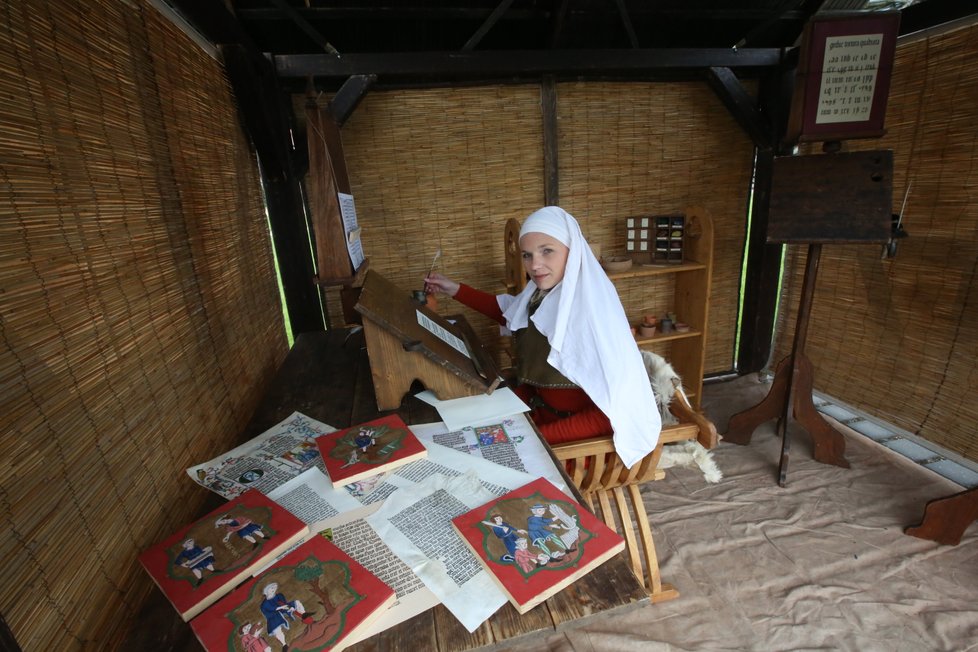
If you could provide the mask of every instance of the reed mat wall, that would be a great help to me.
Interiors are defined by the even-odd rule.
[[[407,290],[419,289],[437,250],[442,251],[436,270],[479,289],[495,293],[504,292],[504,226],[509,218],[523,219],[544,202],[543,138],[540,87],[533,84],[471,88],[371,92],[344,126],[342,136],[365,252],[373,268]],[[753,152],[752,145],[705,83],[569,83],[557,85],[558,153],[560,204],[579,220],[587,237],[607,254],[625,254],[623,219],[631,215],[671,213],[697,203],[708,207],[715,222],[716,239],[706,371],[726,371],[732,368],[740,273]],[[671,282],[645,279],[618,284],[632,322],[649,312],[660,314],[672,309]],[[508,365],[495,324],[449,299],[442,299],[438,310],[444,314],[463,312],[484,341],[495,347],[501,363]],[[334,324],[341,314],[336,294],[328,296],[327,308]]]
[[[0,270],[0,454],[6,465],[0,480],[0,610],[23,650],[111,649],[119,633],[131,627],[141,602],[155,586],[136,561],[139,552],[192,518],[208,496],[183,470],[231,447],[287,349],[256,163],[241,132],[229,88],[220,67],[144,2],[41,0],[1,0],[0,9]]]
[[[907,187],[911,187],[904,214],[904,226],[910,237],[899,241],[897,257],[882,261],[880,246],[824,245],[822,251],[806,350],[815,368],[815,388],[978,462],[978,261],[978,135],[974,126],[978,121],[978,24],[951,32],[898,44],[883,138],[846,143],[850,150],[893,149],[894,157],[893,213],[899,213]],[[775,362],[790,352],[807,246],[790,246]]]

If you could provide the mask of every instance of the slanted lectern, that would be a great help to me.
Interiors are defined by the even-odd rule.
[[[364,333],[378,407],[380,411],[396,409],[416,379],[439,399],[444,400],[492,393],[501,380],[497,365],[462,315],[447,318],[417,302],[409,292],[402,289],[372,269],[366,275],[356,309],[363,317]]]

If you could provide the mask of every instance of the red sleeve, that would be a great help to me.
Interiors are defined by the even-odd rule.
[[[494,295],[480,291],[464,284],[460,284],[459,290],[453,298],[470,308],[471,308],[496,321],[502,325],[506,325],[503,317],[502,312]]]

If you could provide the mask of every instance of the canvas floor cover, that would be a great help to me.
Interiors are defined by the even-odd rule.
[[[722,443],[713,454],[725,477],[719,484],[707,484],[698,469],[669,468],[666,479],[643,487],[664,578],[681,592],[677,600],[646,607],[619,617],[603,619],[583,630],[560,633],[517,650],[539,649],[608,652],[663,650],[823,650],[871,651],[978,650],[978,523],[971,525],[958,546],[946,546],[902,534],[905,526],[919,522],[926,501],[959,492],[963,488],[846,428],[846,456],[853,468],[843,469],[813,462],[808,437],[794,425],[787,486],[781,489],[776,480],[780,444],[773,421],[758,427],[749,446]],[[722,434],[730,415],[757,404],[769,389],[752,375],[704,387],[704,408]]]

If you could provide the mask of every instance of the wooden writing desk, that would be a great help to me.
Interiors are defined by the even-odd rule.
[[[622,555],[618,555],[542,604],[521,616],[508,602],[471,635],[445,607],[440,605],[347,649],[355,651],[414,652],[425,650],[444,652],[501,647],[524,642],[562,630],[578,627],[596,618],[625,612],[651,603],[648,595]],[[237,443],[243,443],[261,434],[296,411],[335,427],[343,428],[378,417],[368,358],[362,332],[353,333],[346,328],[300,335]],[[197,652],[202,649],[190,629],[159,591],[153,591],[122,649]],[[440,420],[434,408],[408,395],[396,411],[408,424],[427,423]],[[222,501],[217,495],[207,509],[216,508]],[[567,486],[574,488],[573,482],[565,476]]]

